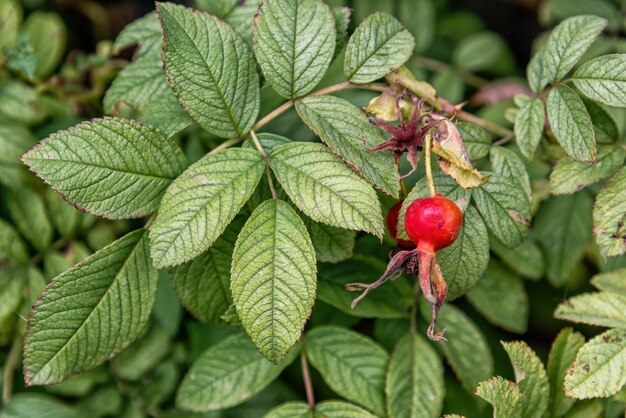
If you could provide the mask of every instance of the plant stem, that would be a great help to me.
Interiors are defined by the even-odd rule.
[[[22,343],[22,335],[16,334],[7,359],[3,372],[3,384],[2,401],[5,406],[11,400],[13,385],[13,378],[16,367],[17,367],[21,357]]]
[[[435,187],[432,173],[431,158],[431,149],[432,135],[429,131],[424,138],[425,163],[426,178],[429,190],[431,196],[436,196],[436,191]]]
[[[505,144],[511,141],[514,137],[513,135],[509,135],[500,139],[492,144],[494,146],[500,146]]]
[[[273,199],[277,200],[278,198],[273,182],[270,169],[270,163],[267,154],[263,148],[254,131],[255,130],[251,130],[250,135],[257,149],[262,156],[265,162],[265,169],[269,186]]]
[[[506,128],[487,120],[478,117],[470,113],[461,110],[457,112],[455,116],[459,119],[468,122],[472,123],[485,129],[501,137],[513,136],[515,134],[510,129]]]
[[[314,410],[315,404],[314,392],[310,374],[310,371],[304,347],[303,347],[300,354],[300,358],[302,373],[305,389],[307,401],[312,412]]]
[[[211,150],[208,154],[213,154],[237,144],[245,139],[241,138],[237,137],[238,138],[232,138],[228,140],[223,142],[216,147]]]
[[[488,81],[472,73],[462,69],[453,68],[447,63],[430,58],[421,56],[415,56],[412,61],[419,67],[435,72],[452,71],[467,84],[478,89],[488,84]]]

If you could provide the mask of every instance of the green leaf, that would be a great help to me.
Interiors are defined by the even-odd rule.
[[[598,274],[594,276],[591,280],[591,284],[597,288],[606,292],[610,292],[619,294],[626,295],[626,281],[623,280],[623,277],[626,277],[626,268],[622,268],[606,273]]]
[[[319,262],[332,263],[336,263],[343,261],[352,257],[355,242],[356,232],[345,229],[331,226],[316,222],[305,216],[303,220],[307,228],[316,253],[316,258]]]
[[[626,107],[626,76],[622,70],[626,64],[626,54],[613,54],[611,55],[605,55],[591,60],[582,65],[573,75],[574,84],[583,94],[591,99],[609,106],[620,107]]]
[[[582,98],[584,103],[592,121],[597,143],[615,142],[620,137],[619,129],[613,116],[607,112],[603,106],[596,102],[586,98]]]
[[[21,127],[16,124],[0,123],[0,183],[14,189],[19,189],[23,184],[22,180],[24,169],[23,165],[19,162],[19,157],[25,152],[35,143],[31,133],[26,129]]]
[[[155,369],[167,354],[170,349],[171,345],[169,333],[162,327],[153,323],[143,335],[113,360],[112,365],[112,371],[120,378],[130,381],[138,381],[148,373]]]
[[[398,282],[392,282],[380,287],[359,302],[357,306],[352,309],[350,304],[356,295],[346,290],[345,285],[352,282],[373,282],[385,272],[385,265],[378,260],[356,255],[353,259],[334,265],[320,266],[317,297],[321,300],[350,315],[359,317],[372,318],[398,318],[406,316],[407,309],[404,290]]]
[[[63,237],[69,237],[77,232],[83,219],[82,213],[71,205],[66,202],[63,198],[52,189],[48,188],[45,192],[45,199],[48,210],[48,214],[54,226]]]
[[[28,125],[33,125],[42,121],[46,116],[41,99],[34,87],[29,86],[14,80],[6,80],[0,87],[0,117]]]
[[[272,362],[278,363],[298,340],[314,304],[316,288],[316,264],[314,248],[304,224],[298,215],[289,204],[279,200],[270,199],[255,209],[238,236],[234,251],[231,272],[231,288],[233,299],[244,329],[263,355]]]
[[[296,142],[279,146],[270,152],[271,167],[282,187],[296,206],[312,219],[332,226],[365,231],[379,237],[384,234],[384,222],[378,199],[373,188],[348,167],[322,144]]]
[[[247,41],[250,42],[252,38],[253,26],[253,19],[262,0],[194,0],[195,7],[208,12],[222,19],[231,26]]]
[[[264,171],[264,162],[258,151],[239,148],[232,148],[213,154],[209,154],[191,166],[173,182],[166,192],[150,232],[151,254],[156,267],[174,266],[193,259],[208,249],[222,233],[252,194]]]
[[[438,345],[455,374],[467,391],[472,394],[479,383],[493,375],[494,369],[494,360],[485,336],[479,327],[461,310],[452,304],[446,304],[439,313],[439,327],[446,329],[447,343]],[[431,305],[424,300],[420,305],[421,311],[424,316],[429,317],[431,310]]]
[[[176,398],[176,402],[179,407],[189,410],[199,412],[227,408],[241,403],[255,395],[268,386],[298,354],[299,350],[294,350],[278,365],[274,365],[268,361],[259,353],[257,349],[243,333],[238,333],[224,339],[204,352],[194,363],[180,385]]]
[[[539,92],[549,83],[554,83],[562,79],[576,64],[607,25],[607,20],[591,15],[584,15],[569,18],[560,23],[551,33],[545,45],[540,53],[539,64],[542,68],[542,73],[537,82],[530,84],[535,86],[532,91]]]
[[[435,351],[428,343],[414,333],[408,333],[398,342],[390,358],[385,389],[388,415],[399,418],[417,418],[425,417],[439,418],[441,411],[445,392],[443,374],[443,368]]]
[[[93,369],[79,374],[60,383],[48,386],[47,385],[46,391],[63,396],[74,397],[85,397],[93,391],[94,387],[109,380],[109,375],[104,366],[100,366]]]
[[[516,116],[514,127],[516,142],[520,150],[525,157],[532,160],[536,150],[541,140],[545,122],[545,110],[543,102],[539,96],[525,102],[520,108]]]
[[[509,248],[493,237],[490,241],[491,250],[497,255],[504,264],[521,276],[535,280],[539,280],[544,276],[545,268],[544,256],[539,246],[532,237],[527,236],[521,244],[514,248]]]
[[[296,109],[301,118],[309,127],[317,135],[329,146],[332,151],[342,157],[347,163],[378,188],[393,197],[397,197],[399,193],[399,180],[392,154],[386,151],[372,152],[368,150],[385,141],[385,138],[380,130],[372,125],[360,109],[343,99],[331,96],[316,96],[305,98],[296,102]]]
[[[5,51],[11,48],[14,44],[18,35],[19,29],[23,16],[23,11],[20,3],[15,0],[0,0],[0,31],[3,35],[0,39],[0,56],[3,56]]]
[[[456,126],[463,139],[463,142],[468,153],[472,161],[480,159],[488,155],[491,148],[492,140],[491,134],[484,129],[476,125],[467,122],[459,121]]]
[[[242,136],[250,130],[258,114],[260,97],[259,80],[253,55],[244,39],[227,24],[216,17],[171,3],[157,3],[157,12],[164,31],[163,59],[168,80],[176,96],[185,110],[204,128],[217,136],[226,137]]]
[[[467,295],[470,302],[488,321],[508,331],[519,333],[524,333],[527,328],[529,308],[528,297],[522,280],[503,266],[496,260],[491,260],[485,273],[479,282]]]
[[[507,54],[507,46],[505,41],[497,34],[493,32],[483,31],[464,38],[456,47],[452,54],[452,61],[455,66],[473,72],[491,69],[501,61],[502,57]]]
[[[547,113],[550,124],[555,137],[559,143],[565,150],[567,154],[576,160],[589,163],[596,162],[596,146],[595,135],[590,117],[582,100],[572,89],[564,85],[562,85],[551,90],[548,97],[547,106]]]
[[[79,418],[80,416],[76,409],[72,408],[56,399],[48,395],[37,393],[19,393],[14,395],[9,403],[5,405],[4,409],[0,414],[0,418],[22,418],[26,417],[49,418]]]
[[[376,418],[374,415],[358,406],[342,401],[324,401],[316,405],[315,412],[315,418]]]
[[[595,397],[605,397],[613,395],[620,391],[626,382],[626,330],[611,329],[585,343],[578,352],[575,362],[568,372],[565,378],[565,392],[567,396],[577,399],[585,399]]]
[[[498,376],[480,383],[476,390],[476,394],[491,404],[494,410],[494,417],[503,418],[522,418],[521,414],[522,410],[521,405],[521,394],[517,385],[510,381]]]
[[[282,404],[274,408],[267,413],[263,418],[313,418],[313,414],[309,406],[306,402],[298,401],[291,401]]]
[[[562,286],[569,276],[576,265],[582,258],[588,243],[591,239],[591,218],[590,214],[592,202],[590,196],[584,192],[572,195],[555,197],[550,199],[542,205],[534,224],[533,232],[545,255],[548,279],[555,286]]]
[[[28,385],[57,383],[71,375],[95,366],[110,358],[129,344],[142,332],[150,314],[157,282],[157,272],[153,269],[149,259],[147,237],[143,229],[131,233],[106,247],[54,279],[37,302],[31,312],[25,346],[24,359],[25,380]]]
[[[141,109],[145,108],[147,104],[159,96],[169,92],[169,87],[166,80],[160,55],[156,54],[148,54],[138,58],[121,71],[107,90],[103,100],[104,111],[108,114],[117,113],[122,102],[136,109]]]
[[[170,137],[191,125],[193,121],[189,116],[182,108],[170,89],[169,89],[151,100],[147,103],[144,112],[137,118],[159,129],[169,137]]]
[[[17,261],[21,263],[26,263],[29,258],[27,247],[19,235],[12,226],[12,225],[0,218],[0,265],[3,265],[8,262]]]
[[[138,56],[149,55],[154,55],[159,56],[163,36],[160,24],[155,12],[151,12],[129,24],[118,34],[113,45],[113,52],[119,53],[123,49],[132,45],[138,44]]]
[[[523,161],[521,159],[514,151],[503,147],[492,147],[490,151],[490,159],[493,171],[501,176],[511,178],[518,184],[519,188],[525,192],[529,200],[531,199],[531,188],[529,176]]]
[[[614,256],[626,253],[626,240],[623,239],[626,234],[626,230],[624,225],[626,216],[626,195],[624,191],[626,188],[626,168],[623,168],[609,180],[597,195],[596,200],[593,206],[593,232],[603,255],[608,256]]]
[[[363,406],[376,414],[381,416],[385,414],[384,394],[385,378],[389,361],[389,357],[385,350],[370,339],[353,331],[334,326],[322,326],[315,328],[308,333],[306,339],[306,354],[311,363],[320,373],[325,381],[334,392],[348,400]]]
[[[551,416],[556,418],[564,415],[573,406],[575,401],[565,395],[564,388],[564,379],[568,371],[575,359],[578,351],[585,341],[583,335],[574,331],[570,328],[564,328],[557,336],[552,346],[548,360],[547,369],[550,385],[550,390],[552,399],[549,410]]]
[[[143,217],[156,209],[167,186],[183,171],[187,164],[186,159],[176,144],[166,138],[159,130],[132,120],[116,118],[104,118],[82,123],[70,129],[53,134],[22,157],[31,170],[41,177],[72,204],[90,213],[112,219]]]
[[[170,275],[172,286],[183,306],[202,322],[212,323],[221,322],[221,317],[227,310],[232,303],[230,288],[230,272],[232,255],[239,230],[241,229],[242,223],[235,220],[206,252],[189,262],[175,268]]]
[[[433,181],[438,193],[457,203],[462,210],[465,210],[469,203],[472,191],[461,187],[450,177],[437,168],[433,168]],[[405,216],[408,206],[414,201],[419,198],[430,196],[426,177],[422,177],[405,198],[399,213],[398,222],[398,237],[402,239],[409,239],[405,229]]]
[[[614,293],[606,292],[598,293],[586,293],[575,296],[560,304],[556,309],[554,314],[556,318],[578,323],[581,323],[610,328],[626,328],[626,312],[623,310],[626,305],[626,296]]]
[[[414,0],[410,1],[400,1],[398,6],[399,8],[396,14],[400,20],[407,28],[413,36],[415,41],[415,52],[419,53],[425,51],[431,44],[435,36],[437,18],[436,17],[435,3],[431,0]]]
[[[554,194],[571,194],[612,175],[623,166],[626,151],[619,146],[605,145],[607,146],[599,145],[598,150],[596,164],[590,165],[579,162],[570,157],[565,157],[558,161],[550,175],[550,180],[551,192]]]
[[[473,195],[477,208],[490,231],[506,246],[513,248],[521,243],[526,235],[530,221],[530,204],[528,196],[515,180],[496,174],[492,174],[488,182],[473,190]]]
[[[60,16],[56,13],[36,11],[29,15],[24,24],[23,31],[28,33],[37,60],[35,72],[35,76],[39,78],[45,78],[49,76],[58,65],[63,57],[65,52],[67,35],[65,26]]]
[[[335,23],[336,39],[335,48],[334,52],[333,57],[334,58],[339,54],[345,45],[348,32],[348,27],[350,23],[350,18],[353,10],[348,7],[344,7],[339,6],[332,8],[332,11]]]
[[[444,276],[448,285],[448,300],[452,300],[467,293],[479,280],[486,268],[489,260],[489,240],[486,227],[481,218],[473,207],[469,206],[464,213],[462,227],[458,237],[453,244],[437,253],[437,258]]]
[[[15,315],[19,309],[22,302],[22,294],[27,277],[22,270],[10,267],[3,266],[0,269],[0,320],[4,321],[5,319]]]
[[[541,418],[548,407],[550,391],[550,388],[547,374],[543,364],[537,355],[525,342],[518,341],[516,342],[502,342],[503,347],[507,353],[512,364],[515,374],[516,382],[522,396],[520,404],[523,418]]]
[[[344,65],[344,72],[348,80],[355,83],[367,83],[381,78],[393,70],[403,65],[411,57],[415,44],[413,37],[405,27],[396,19],[388,13],[378,12],[366,18],[356,29],[350,38],[346,49]]]
[[[320,0],[265,0],[261,5],[255,18],[253,34],[254,50],[258,62],[268,83],[283,97],[292,98],[304,95],[312,90],[319,82],[327,71],[335,51],[336,37],[333,14],[327,5]]]
[[[24,237],[36,248],[40,250],[46,250],[52,241],[53,229],[47,214],[43,199],[40,195],[26,188],[19,191],[12,191],[7,194],[6,204],[17,228]]]

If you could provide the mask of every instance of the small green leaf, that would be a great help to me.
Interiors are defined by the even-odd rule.
[[[544,256],[539,246],[532,237],[527,236],[521,244],[514,248],[509,248],[493,237],[490,241],[491,250],[499,257],[501,261],[518,274],[524,277],[534,280],[538,280],[543,277],[545,270],[545,263]]]
[[[37,393],[19,393],[14,395],[9,403],[8,403],[0,414],[0,418],[22,418],[27,417],[50,418],[80,418],[80,415],[76,409],[71,407],[48,395]]]
[[[24,237],[36,248],[40,250],[46,250],[52,241],[53,229],[52,225],[48,217],[42,196],[28,189],[23,189],[19,191],[10,191],[7,195],[6,203],[12,218],[17,228]]]
[[[548,279],[556,287],[562,286],[569,276],[576,265],[582,258],[588,243],[591,239],[591,211],[592,201],[588,193],[583,192],[572,195],[555,197],[550,199],[542,205],[534,224],[533,232],[545,255]]]
[[[388,415],[399,418],[417,418],[426,417],[438,418],[441,412],[445,388],[444,390],[443,368],[435,351],[430,345],[415,333],[408,333],[398,342],[390,358],[385,389]]]
[[[298,113],[302,119],[309,127],[317,135],[329,146],[332,151],[340,156],[352,167],[379,189],[396,198],[399,193],[399,180],[393,157],[390,152],[386,151],[373,152],[368,150],[385,141],[385,138],[380,130],[371,124],[361,110],[346,100],[331,96],[313,96],[297,101],[295,106]]]
[[[206,252],[189,262],[175,268],[170,275],[172,286],[183,306],[202,322],[213,323],[221,323],[221,317],[227,310],[232,303],[230,288],[230,272],[232,255],[239,230],[243,224],[236,219],[224,232]]]
[[[473,195],[477,208],[490,231],[506,246],[513,248],[521,243],[526,235],[530,221],[530,204],[528,196],[515,180],[493,173],[488,182],[473,190]]]
[[[45,200],[48,210],[48,214],[52,223],[59,233],[64,237],[69,237],[78,231],[83,216],[81,212],[71,205],[66,202],[63,198],[52,189],[48,188],[45,192]]]
[[[336,39],[335,49],[334,51],[333,58],[335,58],[344,47],[346,42],[346,38],[348,33],[348,27],[350,23],[350,18],[353,10],[348,7],[338,6],[332,9],[332,11],[335,23]]]
[[[522,407],[521,406],[521,394],[517,385],[510,381],[498,376],[480,383],[476,390],[476,394],[491,404],[494,410],[494,417],[503,418],[521,418]]]
[[[323,326],[315,328],[308,333],[306,339],[306,353],[311,363],[320,373],[325,381],[335,393],[347,399],[365,407],[380,416],[385,414],[384,394],[385,378],[389,361],[389,357],[385,350],[367,337],[353,331],[334,326]]]
[[[114,219],[141,217],[156,209],[163,193],[172,180],[182,172],[188,163],[176,144],[166,138],[159,130],[132,120],[116,118],[104,118],[82,123],[70,129],[53,134],[22,157],[31,170],[41,177],[72,204],[92,214]]]
[[[193,259],[208,249],[222,233],[250,197],[263,173],[264,163],[258,151],[239,148],[231,148],[215,154],[209,154],[191,166],[173,182],[166,192],[150,232],[151,254],[156,267],[174,266]]]
[[[28,33],[37,61],[35,71],[35,76],[39,78],[47,78],[58,65],[63,57],[65,52],[67,35],[65,26],[60,16],[56,13],[49,12],[35,11],[29,15],[24,24],[23,31]]]
[[[560,23],[551,33],[545,45],[540,53],[539,64],[542,68],[542,73],[537,82],[530,84],[535,86],[532,91],[539,92],[549,83],[554,83],[562,79],[576,64],[607,25],[607,20],[591,15],[583,15],[569,18]]]
[[[6,80],[0,87],[0,118],[6,119],[30,126],[39,123],[46,117],[41,98],[35,88],[14,80]]]
[[[282,404],[270,410],[263,418],[313,418],[313,413],[310,407],[306,402],[298,401],[291,401]]]
[[[11,48],[14,44],[17,38],[20,26],[23,16],[23,11],[20,3],[16,0],[0,0],[0,32],[2,33],[2,37],[0,37],[0,56],[4,56],[5,51]]]
[[[595,135],[590,117],[582,100],[572,89],[564,85],[551,89],[548,97],[547,106],[547,111],[548,117],[553,133],[560,145],[564,148],[568,155],[576,160],[588,163],[596,162],[596,146]]]
[[[294,359],[298,354],[299,350],[294,350],[278,365],[274,365],[265,359],[243,333],[238,333],[224,339],[204,352],[194,363],[180,385],[176,398],[176,404],[181,408],[198,412],[203,412],[231,407],[240,404],[258,393],[270,384]]]
[[[547,369],[550,385],[550,390],[552,399],[549,410],[550,416],[555,417],[563,416],[574,404],[574,400],[566,396],[564,390],[564,379],[568,370],[575,360],[578,351],[585,341],[584,336],[570,328],[564,328],[557,336],[552,346],[548,360]]]
[[[626,215],[626,193],[623,192],[626,188],[626,168],[623,168],[609,180],[597,195],[596,200],[593,206],[593,232],[595,236],[602,253],[606,256],[614,256],[626,253],[626,241],[624,238],[626,235],[625,221]]]
[[[165,134],[170,137],[191,125],[193,121],[189,116],[182,108],[170,89],[160,95],[151,99],[147,104],[143,113],[138,116],[139,119],[159,129]]]
[[[626,283],[623,279],[626,275],[626,268],[622,268],[609,272],[595,275],[591,280],[591,284],[597,288],[604,291],[609,292],[626,295]]]
[[[358,406],[349,403],[344,401],[324,401],[316,405],[314,418],[376,418],[374,415]]]
[[[289,204],[279,200],[270,199],[255,209],[238,236],[234,251],[231,272],[231,288],[233,299],[244,329],[263,355],[272,362],[277,363],[282,360],[291,348],[298,340],[314,304],[316,288],[316,263],[314,249],[304,223]]]
[[[231,26],[248,42],[252,40],[253,24],[253,19],[258,10],[261,0],[196,0],[192,3],[199,9],[208,11],[209,13],[222,19]]]
[[[0,320],[3,321],[7,318],[14,316],[19,309],[22,301],[22,294],[27,276],[24,274],[24,270],[20,270],[12,267],[3,266],[0,269]]]
[[[551,192],[554,194],[571,194],[612,175],[623,166],[626,151],[619,146],[601,145],[598,148],[596,164],[590,165],[579,162],[570,157],[565,157],[558,161],[550,175],[550,180]]]
[[[523,418],[541,418],[548,407],[550,391],[550,388],[547,374],[543,364],[537,355],[525,342],[518,341],[508,343],[502,342],[503,347],[507,353],[512,364],[515,374],[516,382],[522,396],[520,404]]]
[[[491,134],[484,129],[476,125],[467,122],[459,121],[456,126],[463,139],[466,149],[472,161],[480,159],[488,155],[491,148],[492,140]]]
[[[545,110],[543,102],[539,96],[525,102],[520,108],[516,116],[514,127],[516,142],[520,150],[525,157],[532,160],[536,150],[540,142],[544,128],[545,122]]]
[[[497,34],[493,32],[483,31],[464,38],[456,47],[452,54],[452,61],[456,67],[465,69],[473,72],[491,69],[508,53],[506,42]]]
[[[381,238],[384,232],[384,222],[378,199],[374,190],[368,183],[356,174],[322,144],[296,142],[279,146],[271,151],[270,156],[272,170],[286,193],[298,208],[315,221],[338,227],[369,232]]]
[[[250,130],[258,114],[260,97],[259,80],[253,55],[244,39],[227,24],[216,17],[171,3],[157,3],[157,12],[164,31],[163,59],[169,82],[176,96],[185,110],[204,128],[216,135],[223,137],[241,136]]]
[[[425,51],[431,44],[434,38],[437,24],[436,7],[432,0],[414,0],[410,1],[400,1],[398,5],[399,9],[396,14],[400,20],[412,34],[415,40],[415,52],[419,53]]]
[[[529,176],[523,161],[521,159],[514,151],[503,147],[492,147],[490,151],[490,159],[493,171],[501,176],[513,179],[526,194],[529,200],[531,199],[531,188]]]
[[[622,70],[626,64],[626,54],[614,54],[612,55],[605,55],[591,60],[582,65],[573,75],[574,84],[583,94],[591,99],[609,106],[620,107],[626,107],[626,76]]]
[[[567,396],[577,399],[586,399],[594,397],[605,397],[613,395],[620,391],[626,382],[626,330],[611,329],[585,343],[578,352],[575,362],[568,372],[565,378],[565,392]]]
[[[447,304],[439,313],[439,326],[446,329],[446,336],[448,340],[447,344],[438,345],[457,377],[468,392],[472,393],[480,382],[492,376],[494,365],[493,357],[485,336],[481,330],[464,312],[452,304]],[[423,301],[420,305],[422,315],[430,315],[431,305]],[[466,353],[473,353],[469,357]]]
[[[26,263],[29,259],[27,247],[17,232],[12,226],[11,224],[0,218],[0,265],[3,265],[7,262],[17,261],[20,263]]]
[[[144,230],[138,230],[125,236],[89,257],[79,264],[54,279],[37,302],[30,315],[24,355],[25,382],[29,385],[56,383],[74,374],[100,364],[130,344],[143,330],[150,314],[157,282],[157,273],[152,267],[148,253],[147,236]]]
[[[613,116],[607,112],[604,106],[596,102],[583,97],[583,101],[592,121],[597,142],[600,143],[615,142],[620,137],[619,129]]]
[[[485,273],[479,282],[467,295],[470,302],[488,321],[506,330],[517,333],[524,333],[527,328],[529,308],[528,297],[522,280],[496,260],[492,259]]]
[[[124,103],[131,106],[136,109],[143,109],[149,103],[165,93],[169,93],[169,87],[166,80],[160,55],[156,54],[148,54],[138,58],[121,71],[107,90],[103,100],[104,111],[108,114],[117,113],[120,103]]]
[[[368,83],[380,78],[403,65],[410,57],[413,51],[415,44],[413,37],[409,32],[399,21],[389,14],[381,12],[377,12],[366,18],[356,29],[350,38],[346,49],[344,65],[344,72],[348,80],[355,83]]]
[[[23,185],[22,178],[25,171],[23,165],[19,162],[19,157],[31,147],[35,142],[30,132],[26,129],[15,124],[0,123],[0,183],[13,189],[19,189]]]
[[[334,227],[316,222],[307,217],[303,219],[311,238],[316,254],[316,258],[319,262],[332,263],[336,263],[343,261],[352,257],[355,242],[356,232],[345,229]]]
[[[327,71],[335,51],[336,35],[333,16],[328,6],[320,0],[265,0],[261,5],[255,18],[253,34],[254,50],[258,62],[268,83],[283,97],[290,98],[301,96],[311,91],[319,82]]]
[[[113,51],[118,53],[123,49],[135,44],[139,45],[138,50],[139,56],[148,55],[154,55],[159,56],[163,36],[160,24],[155,12],[151,12],[129,24],[118,34],[113,45]]]
[[[614,293],[606,292],[598,293],[586,293],[575,296],[560,304],[557,308],[554,314],[556,318],[578,323],[581,323],[610,328],[626,328],[626,312],[623,310],[626,305],[626,296]]]
[[[112,371],[120,378],[130,381],[138,381],[157,366],[167,354],[171,347],[171,343],[169,333],[161,326],[152,323],[148,329],[140,338],[121,353],[112,361]]]
[[[463,216],[463,223],[459,235],[453,244],[437,253],[437,258],[448,287],[448,300],[452,300],[465,294],[477,283],[485,270],[489,259],[489,240],[486,227],[480,216],[473,207],[468,206]]]

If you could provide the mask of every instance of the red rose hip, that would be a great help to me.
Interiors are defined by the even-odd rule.
[[[459,233],[462,223],[462,214],[456,203],[438,194],[432,197],[420,198],[412,202],[407,209],[405,216],[405,225],[406,231],[411,240],[417,244],[418,250],[432,254],[437,251],[450,245],[455,241]]]
[[[407,248],[414,248],[415,244],[411,241],[398,238],[398,227],[399,213],[403,204],[404,200],[400,200],[393,205],[389,210],[387,214],[386,221],[387,228],[389,232],[393,239],[397,242],[400,247]]]

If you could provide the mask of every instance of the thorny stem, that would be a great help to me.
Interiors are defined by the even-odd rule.
[[[263,148],[256,135],[254,130],[250,130],[250,135],[257,149],[262,156],[265,162],[265,169],[267,177],[268,182],[272,196],[274,200],[277,200],[278,198],[273,182],[270,169],[270,163],[267,154]]]
[[[314,392],[308,362],[306,357],[305,348],[303,347],[300,354],[300,358],[303,380],[305,388],[306,396],[308,404],[312,412],[314,410],[315,404]]]
[[[436,191],[433,178],[431,162],[431,149],[432,135],[429,131],[424,138],[425,163],[426,178],[429,190],[431,196],[436,196]]]
[[[414,56],[413,61],[417,66],[435,72],[452,71],[467,84],[478,89],[488,84],[488,81],[472,73],[465,70],[455,68],[444,62],[421,56]]]
[[[13,376],[16,368],[20,360],[22,347],[22,335],[17,334],[14,340],[3,371],[3,382],[2,401],[5,406],[11,399],[13,386]]]

